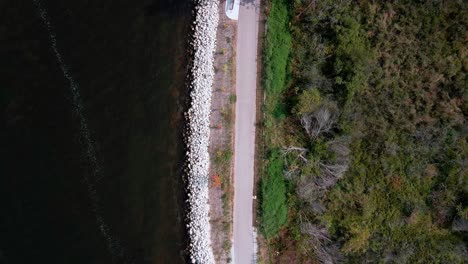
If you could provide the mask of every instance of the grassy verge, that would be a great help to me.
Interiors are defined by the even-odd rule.
[[[277,235],[279,230],[286,224],[288,211],[286,197],[286,188],[283,175],[283,170],[284,166],[283,161],[278,150],[273,150],[269,156],[267,165],[266,166],[266,173],[263,177],[261,183],[261,198],[262,204],[261,208],[262,230],[266,238],[269,239],[273,238]]]
[[[265,155],[265,159],[260,191],[260,229],[263,235],[269,240],[275,238],[278,234],[279,230],[287,223],[287,216],[288,212],[287,207],[286,188],[283,176],[283,163],[278,150],[279,146],[275,146],[276,131],[281,124],[281,120],[284,116],[284,109],[280,103],[287,84],[289,51],[291,46],[291,37],[287,23],[289,14],[288,11],[287,2],[283,0],[276,0],[267,3],[268,17],[266,25],[266,35],[264,40],[263,61],[263,79],[262,83],[266,97],[263,108],[264,112],[264,116],[263,139],[265,148],[262,155]]]

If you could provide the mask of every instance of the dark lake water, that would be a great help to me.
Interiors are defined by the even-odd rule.
[[[48,0],[40,1],[40,7],[32,0],[0,0],[0,104],[2,117],[0,127],[1,144],[0,171],[0,264],[29,263],[84,263],[184,263],[185,239],[183,217],[183,187],[181,172],[183,146],[181,138],[182,121],[186,91],[187,55],[186,51],[192,7],[188,0],[83,0],[76,1]],[[61,67],[66,67],[81,96],[77,102],[70,84]],[[46,10],[50,26],[50,33],[40,15],[40,8]],[[53,49],[50,34],[55,34],[57,53]],[[84,132],[89,132],[91,141],[87,142]],[[87,131],[83,131],[82,122],[87,125]],[[94,152],[89,154],[89,142]],[[81,112],[76,112],[79,104]]]

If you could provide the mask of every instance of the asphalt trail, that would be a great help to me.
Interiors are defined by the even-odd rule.
[[[255,240],[253,230],[253,195],[254,173],[255,137],[256,97],[257,71],[257,51],[259,16],[259,0],[241,0],[238,23],[237,58],[236,95],[237,95],[235,128],[234,179],[235,188],[234,199],[234,232],[233,236],[234,263],[239,264],[245,264],[254,262],[256,254],[255,249]]]

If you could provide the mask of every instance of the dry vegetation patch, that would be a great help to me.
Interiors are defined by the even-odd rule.
[[[215,56],[215,80],[213,86],[210,141],[210,154],[211,158],[210,177],[211,181],[209,194],[210,214],[212,229],[211,237],[216,263],[230,263],[230,253],[232,232],[233,190],[232,178],[233,172],[232,160],[233,152],[233,137],[235,102],[235,62],[237,22],[227,18],[224,11],[225,5],[225,1],[221,1],[219,5],[220,18],[218,27],[217,38],[217,48]]]

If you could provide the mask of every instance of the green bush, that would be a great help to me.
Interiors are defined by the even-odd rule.
[[[286,0],[271,0],[271,6],[267,21],[267,32],[264,44],[264,87],[269,95],[276,96],[280,94],[285,88],[287,73],[287,69],[289,54],[291,47],[291,35],[288,28],[289,14]]]
[[[286,188],[283,173],[284,165],[280,155],[279,151],[275,150],[270,154],[266,168],[266,173],[262,179],[261,186],[262,191],[261,195],[262,199],[261,209],[262,229],[265,236],[268,239],[275,237],[280,229],[286,224],[288,211],[287,207]]]
[[[229,97],[229,100],[230,104],[234,104],[236,102],[237,98],[236,94],[232,93],[231,93]]]
[[[229,149],[219,149],[215,154],[213,160],[216,166],[226,166],[231,162],[232,156],[232,151]]]
[[[323,100],[318,89],[308,89],[304,91],[303,91],[299,98],[298,102],[295,108],[295,111],[299,118],[300,117],[305,114],[308,114],[314,112],[321,104]]]
[[[336,46],[334,66],[335,76],[335,82],[339,90],[336,90],[337,96],[336,98],[347,100],[351,100],[355,93],[360,90],[363,89],[366,84],[368,73],[366,70],[372,58],[372,52],[369,47],[367,39],[364,34],[361,26],[355,18],[349,16],[343,17],[343,23],[340,25],[335,27],[336,40]]]

